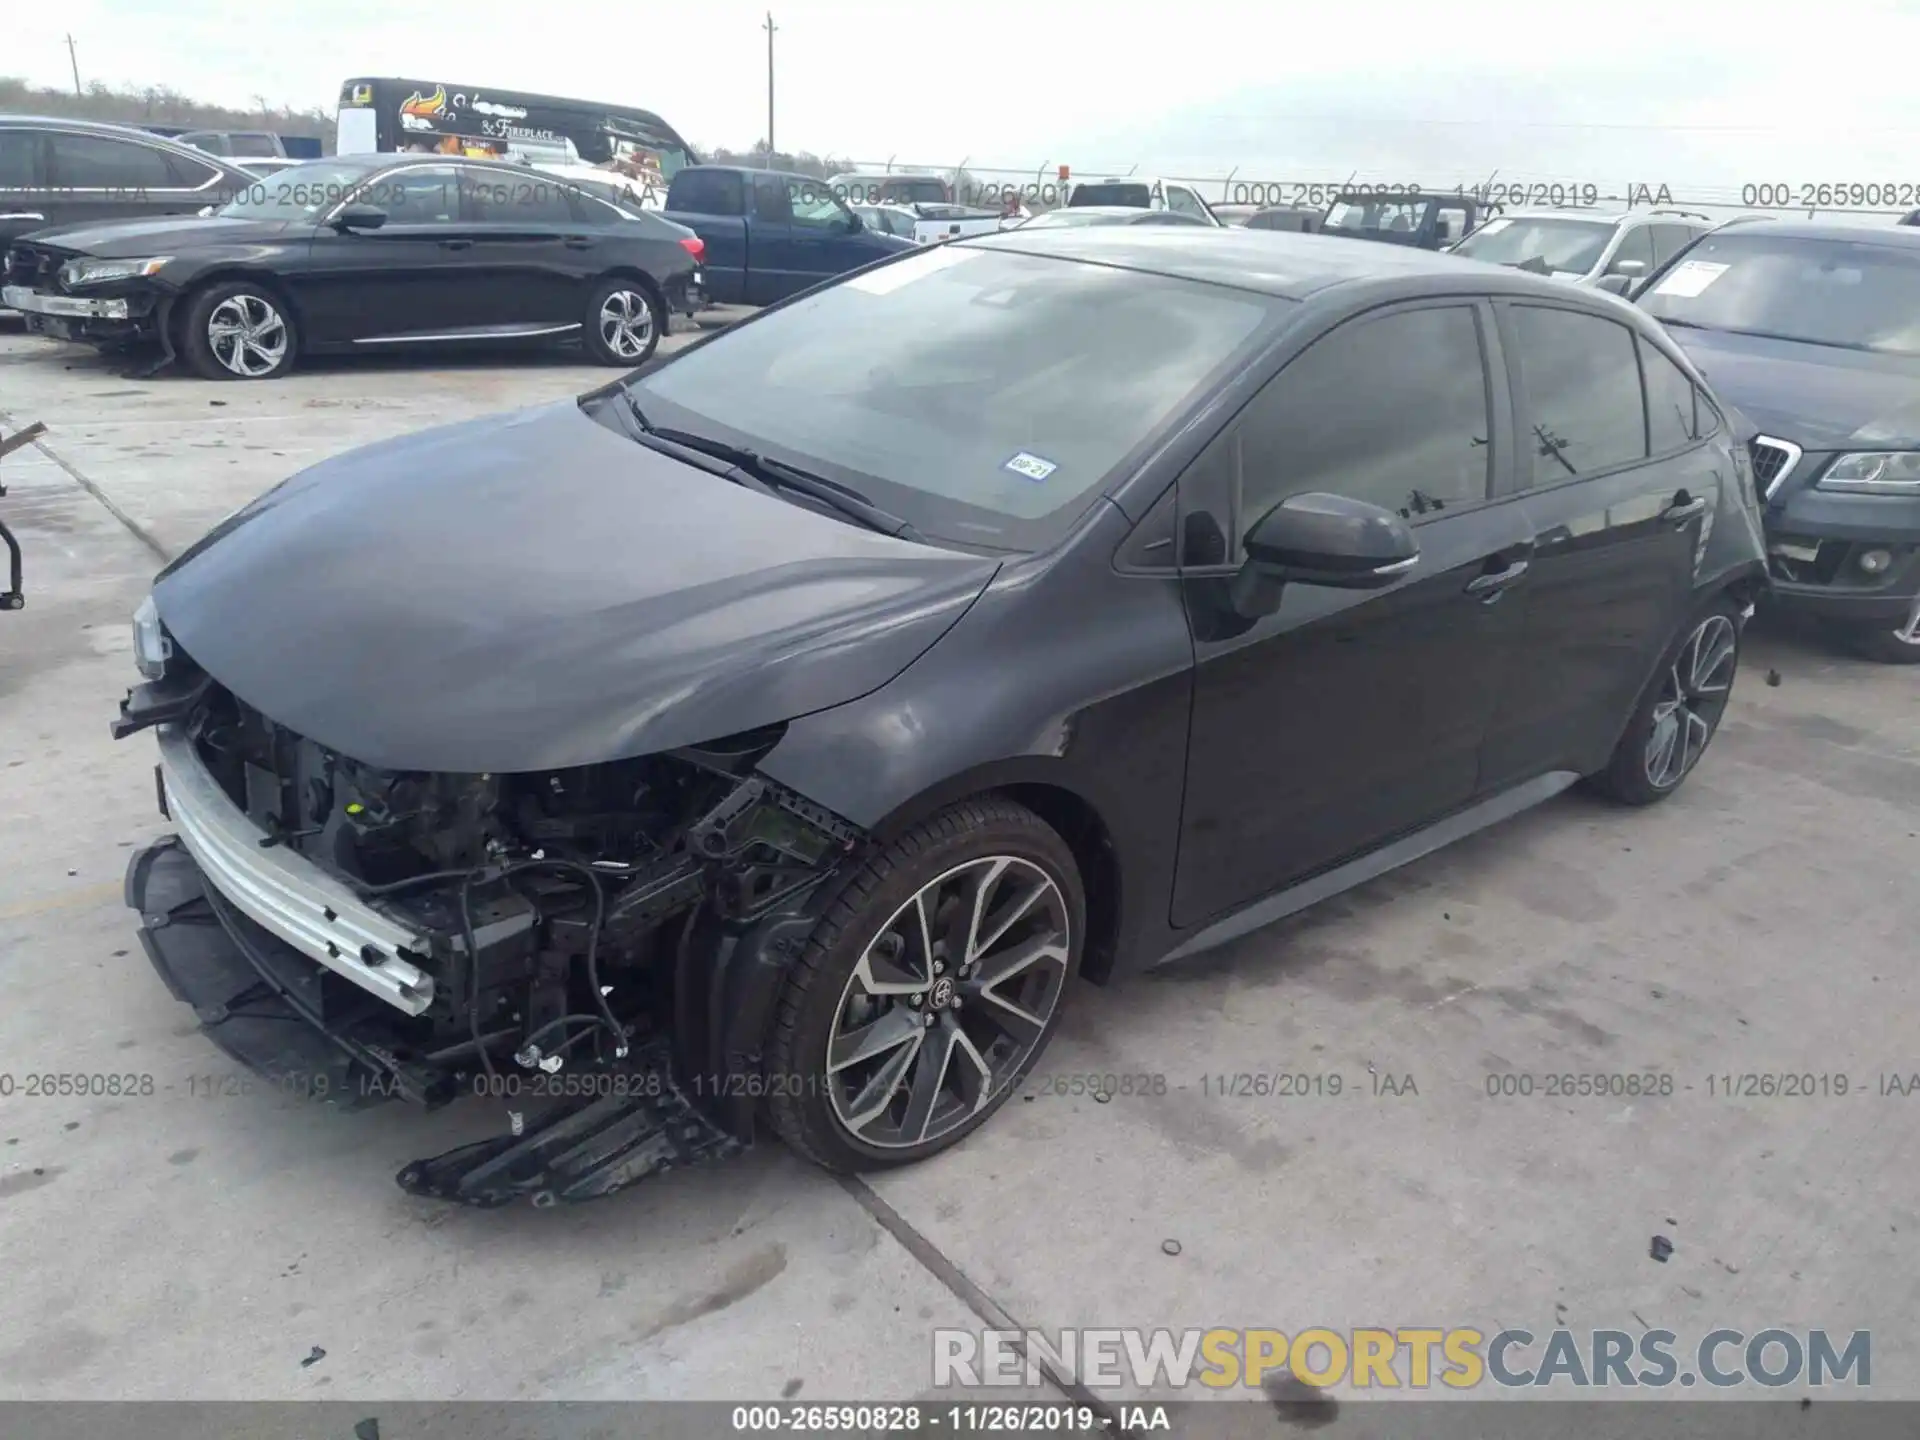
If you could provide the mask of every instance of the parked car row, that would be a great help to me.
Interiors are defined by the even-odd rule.
[[[690,313],[703,302],[701,240],[659,216],[629,211],[572,183],[519,166],[439,157],[376,155],[319,160],[250,185],[212,213],[125,220],[39,232],[10,246],[1,296],[36,333],[104,345],[154,344],[210,379],[271,379],[286,373],[302,354],[401,346],[444,347],[580,341],[591,358],[612,365],[634,366],[650,357],[673,311]]]

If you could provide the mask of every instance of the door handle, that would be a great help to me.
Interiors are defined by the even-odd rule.
[[[1683,489],[1676,493],[1669,505],[1661,512],[1660,519],[1671,522],[1681,522],[1703,513],[1707,507],[1707,502],[1704,498],[1694,499],[1687,490]]]
[[[565,238],[563,242],[566,248],[581,250],[592,248],[596,244],[596,240],[590,237],[571,236]]]
[[[440,247],[449,250],[465,250],[471,248],[473,242],[468,239],[444,239],[439,242]]]
[[[1521,580],[1528,571],[1529,563],[1526,559],[1515,559],[1507,562],[1502,569],[1480,574],[1466,584],[1465,593],[1480,597],[1484,603],[1490,603],[1498,598],[1507,588]]]

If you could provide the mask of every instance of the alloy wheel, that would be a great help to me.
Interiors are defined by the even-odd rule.
[[[1045,1035],[1064,989],[1072,943],[1067,902],[1057,882],[1035,863],[1015,856],[993,855],[964,863],[931,880],[893,914],[865,947],[840,997],[826,1045],[826,1082],[834,1117],[856,1139],[880,1149],[907,1149],[939,1140],[982,1111],[1021,1070]]]
[[[207,336],[212,355],[229,371],[245,378],[257,378],[270,373],[285,360],[289,338],[285,320],[269,302],[257,295],[237,294],[220,301],[208,315]]]
[[[615,290],[603,300],[598,320],[600,336],[609,350],[621,359],[638,360],[646,351],[653,337],[654,321],[652,309],[644,295],[630,290]]]
[[[1661,694],[1652,711],[1652,729],[1645,752],[1646,777],[1655,790],[1671,790],[1689,773],[1706,749],[1726,708],[1737,665],[1739,633],[1730,617],[1714,613],[1700,623],[1681,646],[1662,682]]]

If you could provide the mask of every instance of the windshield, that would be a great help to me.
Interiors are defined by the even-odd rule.
[[[288,221],[316,221],[320,215],[344,199],[374,171],[392,162],[393,156],[328,160],[282,168],[237,193],[236,197],[214,213],[220,217]]]
[[[1421,230],[1432,201],[1336,201],[1330,208],[1323,229],[1350,232],[1364,231],[1413,232]]]
[[[931,537],[995,549],[1033,550],[1058,539],[1137,448],[1237,362],[1293,302],[1191,281],[961,244],[914,252],[772,311],[677,356],[631,386],[631,398],[648,420],[750,446],[854,486]]]
[[[1151,192],[1148,184],[1136,182],[1089,182],[1076,186],[1069,200],[1069,206],[1121,206],[1133,208],[1145,208],[1151,205]]]
[[[1551,270],[1587,274],[1598,261],[1615,229],[1611,222],[1568,218],[1503,218],[1492,219],[1453,248],[1455,254],[1491,263],[1517,265],[1536,260]]]
[[[1752,332],[1793,340],[1904,355],[1920,355],[1920,247],[1878,244],[1869,239],[1794,238],[1737,231],[1702,238],[1638,300],[1656,319],[1711,329]]]

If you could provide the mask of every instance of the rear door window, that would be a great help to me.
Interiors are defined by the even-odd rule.
[[[771,223],[785,223],[792,220],[794,202],[789,190],[789,182],[778,176],[755,176],[753,182],[753,194],[754,216],[756,220]]]
[[[378,176],[367,186],[364,201],[386,212],[389,225],[452,223],[459,220],[462,186],[473,183],[452,166],[433,165],[406,169]]]
[[[682,170],[671,182],[667,202],[667,209],[690,213],[723,216],[738,216],[744,214],[742,177],[739,173],[722,171]]]
[[[0,189],[26,189],[38,187],[42,182],[38,157],[39,137],[37,132],[30,130],[0,130]]]
[[[51,134],[51,184],[58,188],[117,190],[177,189],[179,183],[164,151],[141,143],[111,137],[62,132]]]
[[[1687,447],[1698,435],[1695,407],[1695,389],[1690,379],[1666,356],[1642,338],[1639,342],[1647,405],[1650,450],[1653,455],[1662,455]]]
[[[1530,456],[1530,485],[1542,487],[1647,458],[1646,416],[1633,332],[1614,321],[1582,312],[1528,305],[1510,307],[1517,345],[1519,371],[1531,434],[1522,434],[1523,455]]]
[[[462,186],[467,193],[470,218],[477,222],[497,224],[550,226],[569,226],[574,219],[565,183],[556,178],[529,171],[524,177],[499,175],[489,172],[473,171],[461,175]]]

